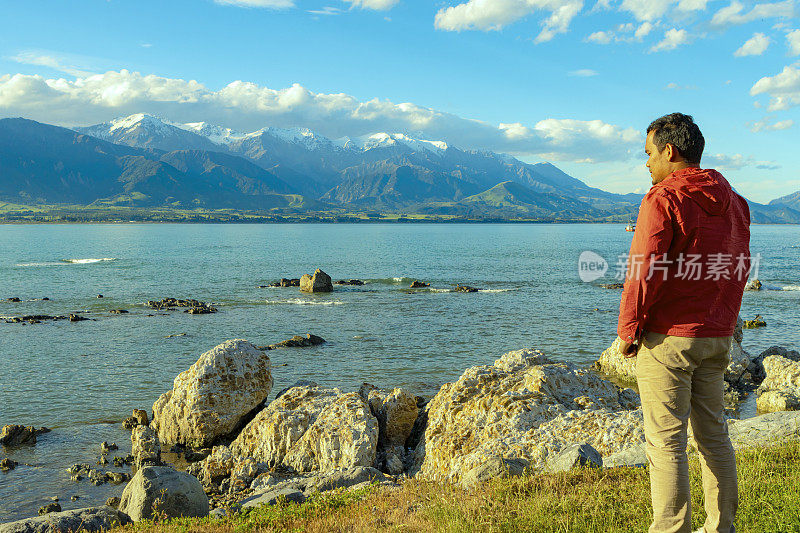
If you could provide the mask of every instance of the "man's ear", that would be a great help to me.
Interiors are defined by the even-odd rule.
[[[666,159],[670,162],[680,162],[683,158],[673,144],[669,143],[666,143],[665,147],[666,155]]]

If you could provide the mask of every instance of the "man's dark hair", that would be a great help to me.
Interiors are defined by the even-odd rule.
[[[673,113],[661,117],[653,121],[647,128],[647,133],[653,132],[653,142],[659,151],[663,151],[667,143],[672,144],[687,162],[699,165],[705,144],[704,138],[699,128],[694,122],[692,116],[679,113]]]

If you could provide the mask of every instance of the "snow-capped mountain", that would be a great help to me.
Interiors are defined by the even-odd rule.
[[[511,181],[531,188],[535,193],[556,195],[567,194],[583,202],[598,203],[611,212],[626,210],[639,203],[636,198],[613,194],[593,188],[548,164],[532,165],[524,163],[508,155],[484,151],[459,149],[442,141],[425,139],[420,135],[385,132],[332,139],[306,128],[287,128],[267,127],[251,132],[242,132],[206,122],[178,123],[146,114],[136,114],[93,126],[75,129],[80,132],[117,144],[168,151],[181,150],[201,150],[227,153],[247,159],[264,169],[298,193],[313,199],[365,206],[393,206],[430,201],[459,201],[463,198],[480,193],[504,181]]]

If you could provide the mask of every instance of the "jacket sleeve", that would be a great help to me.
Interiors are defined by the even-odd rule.
[[[645,318],[653,304],[659,288],[664,282],[667,253],[672,243],[673,236],[672,205],[667,195],[661,190],[655,190],[647,194],[641,204],[637,220],[636,227],[627,262],[627,273],[620,305],[617,333],[620,338],[628,342],[633,342],[641,336],[644,325]]]

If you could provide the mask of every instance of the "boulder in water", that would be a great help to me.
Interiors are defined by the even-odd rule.
[[[300,291],[313,293],[318,292],[333,292],[332,278],[323,271],[319,269],[316,269],[313,275],[306,274],[301,277],[299,285]]]

